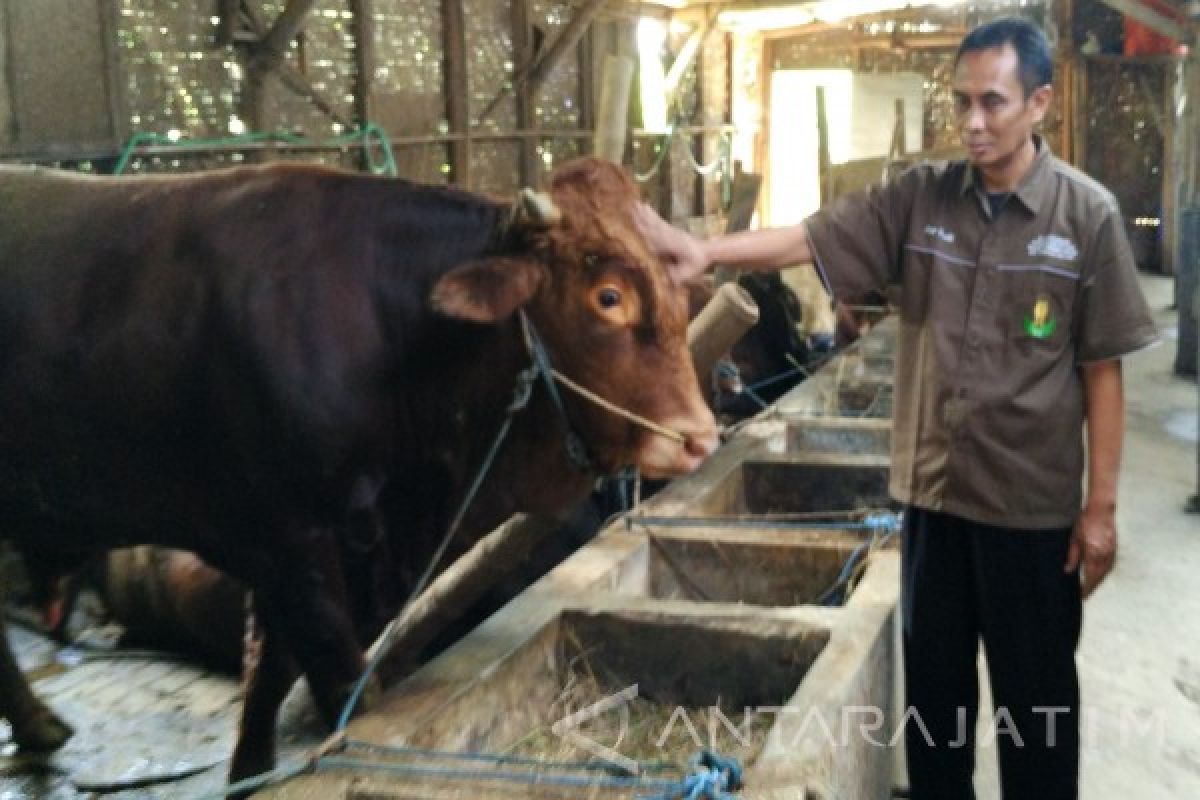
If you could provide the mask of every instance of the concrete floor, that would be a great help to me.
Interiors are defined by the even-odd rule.
[[[1116,568],[1086,604],[1083,635],[1077,658],[1081,678],[1084,708],[1081,796],[1085,800],[1200,799],[1200,516],[1182,513],[1185,500],[1197,490],[1197,384],[1173,375],[1177,313],[1170,309],[1174,286],[1170,278],[1143,276],[1141,284],[1162,331],[1163,344],[1126,359],[1124,366],[1127,412],[1127,429],[1119,491],[1119,553]],[[994,747],[980,749],[976,779],[978,800],[1000,799]]]

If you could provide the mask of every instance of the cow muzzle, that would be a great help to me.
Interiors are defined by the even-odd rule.
[[[639,471],[647,478],[666,479],[694,472],[719,446],[718,428],[711,413],[705,407],[702,412],[682,417],[666,419],[662,426],[680,434],[681,438],[665,437],[649,430],[643,434],[636,460]]]

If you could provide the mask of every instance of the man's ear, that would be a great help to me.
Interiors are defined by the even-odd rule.
[[[537,262],[526,259],[497,257],[468,262],[455,268],[438,280],[431,294],[431,303],[434,310],[451,317],[483,323],[497,322],[507,317],[533,297],[543,280],[543,269]]]
[[[1053,89],[1051,85],[1044,85],[1035,89],[1030,96],[1030,100],[1034,105],[1034,122],[1039,123],[1043,120],[1050,107],[1053,96]]]

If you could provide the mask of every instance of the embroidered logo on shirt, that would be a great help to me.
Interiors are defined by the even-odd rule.
[[[956,240],[954,233],[946,230],[940,226],[927,225],[924,230],[927,235],[934,236],[947,243],[952,243]]]
[[[1023,327],[1027,334],[1036,339],[1044,339],[1050,337],[1056,329],[1057,321],[1051,312],[1049,299],[1039,295],[1030,312],[1024,318]]]
[[[1031,257],[1044,256],[1066,261],[1073,261],[1079,256],[1075,244],[1068,239],[1054,234],[1038,235],[1031,241],[1026,249]]]

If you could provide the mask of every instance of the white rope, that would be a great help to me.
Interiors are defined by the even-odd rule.
[[[556,369],[550,370],[555,378],[566,387],[604,409],[612,413],[622,417],[651,431],[681,444],[685,444],[686,438],[682,433],[663,426],[614,404],[600,396],[569,379]]]

